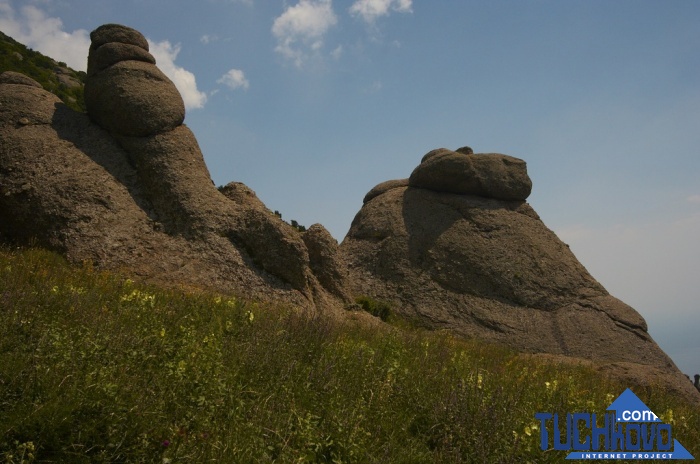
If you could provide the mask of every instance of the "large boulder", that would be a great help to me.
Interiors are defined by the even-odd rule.
[[[183,123],[185,115],[184,103],[177,89],[170,79],[155,66],[155,60],[148,51],[148,42],[139,32],[125,26],[113,25],[106,25],[94,31],[91,35],[92,40],[88,60],[88,77],[85,87],[85,101],[88,112],[98,124],[113,133],[126,136],[147,136],[171,130]]]
[[[339,252],[338,244],[328,230],[320,224],[313,224],[309,229],[304,232],[302,237],[308,251],[311,268],[322,285],[343,300],[350,300],[350,295],[346,286],[347,278],[347,270],[344,262]]]
[[[503,200],[525,200],[531,192],[532,184],[527,172],[525,162],[517,158],[500,154],[472,154],[470,147],[463,147],[460,152],[443,149],[433,150],[424,156],[421,163],[414,170],[409,179],[409,186],[442,192],[469,195],[475,195]]]
[[[219,191],[213,184],[195,136],[182,122],[184,111],[182,99],[172,83],[155,66],[146,41],[138,31],[119,25],[108,25],[93,31],[86,88],[87,115],[71,110],[31,79],[13,72],[0,75],[0,241],[39,244],[61,252],[75,262],[89,261],[103,268],[128,269],[146,279],[162,283],[205,287],[257,299],[278,301],[314,310],[339,311],[347,302],[337,289],[343,284],[328,281],[328,264],[316,257],[313,267],[302,234],[272,214],[244,184],[233,184]]]
[[[627,363],[637,367],[637,380],[641,383],[660,383],[686,395],[691,395],[691,385],[649,335],[645,321],[635,310],[611,295],[587,271],[568,248],[540,219],[536,212],[521,198],[530,185],[525,180],[524,163],[503,155],[474,155],[441,150],[431,153],[414,172],[408,187],[391,184],[394,188],[374,187],[375,194],[358,212],[340,249],[349,265],[353,293],[391,302],[395,312],[425,327],[449,330],[460,335],[508,345],[524,353],[545,353],[566,357],[591,360],[602,366],[614,363]],[[445,166],[444,174],[487,172],[494,176],[474,176],[476,189],[445,188],[439,175],[422,177],[421,165]],[[498,195],[486,182],[488,178],[503,187],[521,184],[521,194]],[[420,180],[431,179],[436,182],[423,189],[424,182],[413,182],[418,172]],[[510,174],[494,175],[510,170]]]

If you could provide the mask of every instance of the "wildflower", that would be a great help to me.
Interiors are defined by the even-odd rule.
[[[251,311],[249,311],[248,314],[248,319],[250,323],[252,323],[254,319],[254,313]]]
[[[163,441],[162,444],[163,447],[167,447],[172,443],[167,439]]]
[[[160,332],[160,336],[161,338],[165,336],[166,331],[165,328],[161,328]]]
[[[673,410],[670,409],[666,411],[666,414],[664,414],[664,418],[666,423],[673,425],[675,425],[675,420],[673,416]]]

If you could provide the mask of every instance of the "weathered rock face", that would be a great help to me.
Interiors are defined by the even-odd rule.
[[[409,186],[442,192],[469,195],[475,195],[504,200],[525,200],[531,192],[532,184],[526,171],[525,161],[505,155],[497,154],[484,154],[474,155],[469,147],[465,147],[455,152],[445,149],[433,150],[424,156],[419,166],[414,170],[409,179]]]
[[[427,154],[406,185],[404,181],[388,181],[372,189],[340,248],[349,264],[354,294],[363,294],[391,302],[397,312],[427,327],[451,330],[461,335],[507,344],[523,352],[544,353],[592,360],[603,364],[628,363],[637,366],[637,381],[660,382],[688,395],[691,385],[648,334],[645,321],[635,310],[609,294],[586,270],[524,200],[531,187],[524,162],[508,156],[461,153],[440,149]]]
[[[112,133],[127,136],[146,136],[172,130],[183,123],[185,115],[184,103],[174,84],[155,65],[155,60],[148,51],[148,42],[138,31],[122,26],[110,24],[102,26],[91,33],[92,42],[88,59],[88,77],[85,87],[85,101],[89,114],[98,124]]]
[[[342,307],[348,294],[343,280],[328,281],[328,263],[317,257],[312,264],[303,235],[274,215],[243,184],[231,184],[219,192],[213,185],[194,134],[183,124],[184,104],[174,85],[155,67],[146,39],[137,31],[120,25],[106,25],[93,32],[86,89],[87,115],[72,111],[30,78],[10,72],[0,75],[0,234],[0,239],[26,243],[31,241],[61,251],[74,261],[88,260],[104,267],[127,268],[153,280],[202,286],[268,300],[277,300],[310,308],[334,310]]]

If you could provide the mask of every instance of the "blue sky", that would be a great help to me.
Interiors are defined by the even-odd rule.
[[[687,375],[700,372],[700,19],[700,1],[593,0],[558,1],[292,0],[169,0],[0,0],[0,31],[77,69],[85,69],[89,31],[109,21],[135,27],[147,36],[160,67],[177,83],[188,107],[186,122],[195,132],[216,185],[240,180],[255,190],[269,208],[305,225],[322,222],[341,242],[366,192],[380,181],[407,177],[426,152],[433,148],[470,146],[477,152],[500,152],[525,159],[535,187],[528,201],[590,271],[613,294],[637,309],[648,321],[652,335]]]

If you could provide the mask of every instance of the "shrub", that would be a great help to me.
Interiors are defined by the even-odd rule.
[[[378,301],[370,297],[364,296],[360,296],[355,299],[355,303],[359,304],[363,310],[376,317],[380,318],[382,321],[387,322],[392,314],[390,305],[387,303],[382,301]]]

